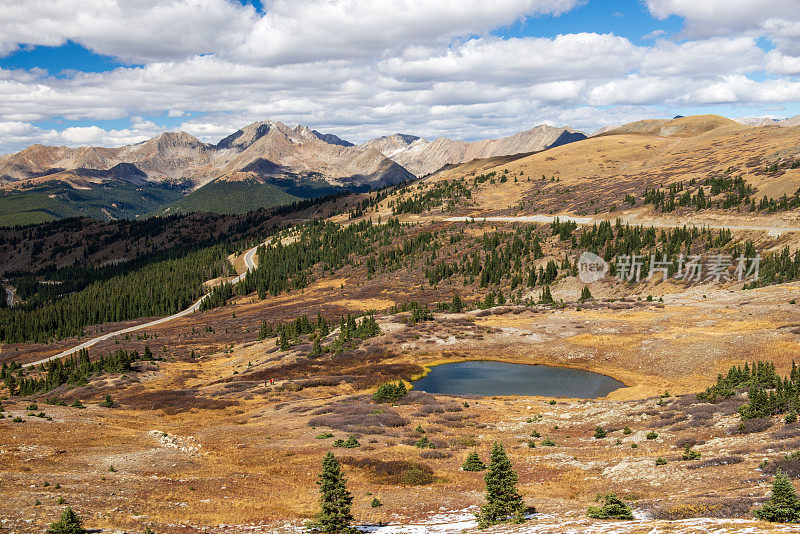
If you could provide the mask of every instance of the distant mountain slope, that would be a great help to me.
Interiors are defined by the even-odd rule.
[[[796,116],[791,117],[784,120],[780,121],[779,125],[786,127],[791,127],[800,126],[800,115],[796,115]]]
[[[696,115],[698,116],[683,117],[675,119],[654,119],[638,121],[598,134],[600,136],[631,134],[650,135],[662,137],[691,137],[698,134],[724,127],[739,129],[744,128],[744,126],[730,119],[717,115]]]
[[[324,134],[304,126],[291,128],[279,122],[261,121],[249,125],[226,137],[215,145],[204,143],[186,132],[166,132],[144,142],[115,148],[89,147],[70,148],[33,145],[17,153],[0,157],[0,188],[5,204],[0,225],[21,224],[83,214],[104,219],[123,217],[139,217],[151,212],[160,212],[186,194],[221,177],[219,182],[175,207],[180,211],[200,209],[219,210],[224,213],[237,213],[244,209],[254,209],[328,193],[344,187],[362,189],[399,183],[415,178],[408,171],[376,150],[364,150],[332,134]],[[242,173],[255,181],[252,185],[232,184],[241,180]],[[146,193],[131,194],[140,189]]]
[[[779,125],[782,120],[769,117],[741,117],[733,120],[743,125],[759,127],[757,126]]]
[[[463,209],[451,212],[463,216],[557,214],[561,213],[584,217],[603,217],[612,221],[626,211],[648,218],[655,214],[682,223],[686,221],[696,222],[705,213],[713,213],[714,224],[757,225],[761,219],[775,218],[777,225],[797,226],[798,210],[779,207],[780,200],[785,194],[788,204],[800,187],[800,128],[748,127],[718,116],[699,116],[670,120],[634,122],[586,140],[494,164],[483,160],[449,168],[421,181],[415,192],[440,181],[465,179],[467,184],[474,184],[468,201],[462,202]],[[708,202],[704,208],[681,200],[687,193],[696,199],[702,186]],[[667,210],[655,211],[653,190],[659,190],[663,203],[675,201]],[[732,184],[739,179],[744,180],[745,193],[739,193]],[[775,208],[761,205],[774,198]],[[738,217],[741,222],[728,222]]]
[[[242,214],[253,210],[287,204],[302,198],[290,194],[273,184],[261,182],[251,178],[246,180],[232,181],[221,179],[214,180],[197,189],[161,211],[165,214],[201,212],[209,212],[223,214]]]
[[[64,181],[48,181],[23,190],[0,191],[0,227],[10,227],[51,221],[69,217],[86,216],[101,220],[128,219],[140,218],[155,210],[172,203],[183,197],[184,193],[179,186],[166,182],[143,186],[123,181],[108,181],[95,184],[91,187],[77,187]]]
[[[499,139],[484,140],[473,142],[458,141],[445,138],[439,138],[431,142],[414,136],[400,134],[371,140],[359,146],[364,150],[374,149],[389,157],[417,176],[421,176],[435,171],[447,164],[463,163],[470,160],[537,151],[586,139],[586,135],[566,127],[558,128],[545,125],[540,125],[532,129]]]

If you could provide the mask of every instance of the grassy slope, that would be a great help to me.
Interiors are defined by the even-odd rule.
[[[214,181],[194,191],[167,208],[166,213],[212,212],[226,214],[239,214],[260,208],[267,208],[290,203],[300,198],[287,193],[274,185],[258,183],[254,181],[231,182],[223,181]]]
[[[83,215],[102,220],[113,218],[137,218],[173,202],[181,197],[181,191],[173,186],[154,184],[142,187],[125,182],[116,182],[100,185],[87,190],[73,188],[60,182],[53,182],[22,191],[13,191],[0,196],[0,226],[5,227],[50,221],[63,218]]]
[[[264,183],[253,179],[240,181],[215,180],[196,190],[167,208],[164,213],[214,212],[224,214],[240,214],[260,208],[268,208],[290,203],[305,198],[313,198],[334,192],[339,189],[313,180],[298,184],[290,180],[286,180]]]

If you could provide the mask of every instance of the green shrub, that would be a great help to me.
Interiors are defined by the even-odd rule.
[[[70,405],[70,407],[78,408],[81,409],[85,408],[85,407],[79,399],[75,399]]]
[[[682,455],[682,460],[697,460],[701,458],[701,453],[693,449],[687,444],[684,451]]]
[[[376,508],[382,506],[382,503],[378,498],[374,497],[371,503],[371,507],[374,508]]]
[[[660,457],[656,459],[655,464],[657,466],[665,465],[667,464],[667,460],[662,457]]]
[[[480,459],[476,451],[472,451],[467,457],[462,465],[462,471],[481,471],[486,469],[486,465]]]
[[[433,443],[431,443],[427,436],[422,436],[420,439],[415,442],[415,446],[419,448],[428,448],[432,449],[436,448]]]
[[[594,433],[594,438],[597,439],[602,439],[606,437],[607,433],[601,426],[597,426]]]
[[[623,434],[625,435],[629,435],[633,432],[632,431],[629,426],[625,426],[623,430]]]
[[[650,431],[647,435],[646,433],[646,439],[649,440],[654,440],[658,438],[658,434],[654,431]]]
[[[550,447],[555,446],[555,443],[549,438],[545,438],[541,443],[542,446],[546,446]]]
[[[373,395],[373,401],[377,403],[384,403],[395,402],[403,397],[407,394],[407,389],[404,383],[400,382],[396,384],[392,383],[388,383],[381,386],[378,389]]]
[[[349,448],[355,448],[360,447],[360,443],[356,440],[355,436],[350,435],[346,441],[342,439],[338,439],[334,441],[333,445],[334,447]]]
[[[324,432],[316,436],[316,439],[327,439],[333,437],[333,434],[328,432]]]
[[[592,518],[599,519],[633,520],[634,518],[630,507],[613,493],[603,495],[599,495],[596,500],[604,502],[601,506],[589,507],[587,511],[587,516]]]

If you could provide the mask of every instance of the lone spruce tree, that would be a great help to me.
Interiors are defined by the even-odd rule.
[[[467,457],[462,465],[462,470],[467,471],[481,471],[486,469],[486,465],[480,459],[476,451],[472,451]]]
[[[770,499],[760,508],[754,512],[755,517],[759,519],[772,522],[789,523],[796,523],[800,522],[800,502],[796,493],[787,475],[779,470],[775,478]]]
[[[311,533],[349,534],[359,532],[350,525],[353,519],[351,512],[352,496],[346,488],[346,480],[340,468],[340,464],[332,453],[328,452],[323,460],[323,470],[317,483],[320,487],[321,499],[321,510],[315,522],[309,524],[308,529]]]
[[[59,520],[51,524],[47,531],[48,534],[83,534],[87,532],[82,526],[81,521],[75,512],[69,507],[68,507],[63,510]]]
[[[518,478],[502,445],[495,442],[492,450],[488,472],[485,476],[486,492],[486,503],[477,514],[479,527],[484,528],[493,524],[510,520],[516,523],[524,522],[524,504],[521,496],[516,488]]]

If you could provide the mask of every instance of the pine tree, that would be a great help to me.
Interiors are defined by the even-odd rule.
[[[462,465],[462,471],[481,471],[486,469],[486,465],[480,459],[476,451],[472,451],[467,457]]]
[[[87,532],[82,526],[81,521],[75,512],[69,507],[68,507],[63,510],[59,520],[51,524],[47,531],[48,534],[83,534]]]
[[[457,293],[453,295],[452,300],[451,307],[451,311],[455,313],[459,313],[463,311],[463,305],[460,297]]]
[[[518,478],[502,445],[495,442],[491,453],[489,469],[485,477],[487,503],[481,509],[477,516],[479,525],[482,529],[493,524],[509,520],[521,523],[524,519],[524,504],[521,496],[517,490],[516,486]]]
[[[546,304],[552,303],[553,301],[553,297],[552,297],[549,285],[545,285],[541,293],[540,298],[540,302]]]
[[[800,502],[796,493],[788,477],[783,472],[778,471],[775,478],[770,499],[760,508],[754,512],[755,517],[759,519],[772,522],[789,523],[796,523],[800,522]]]
[[[583,301],[593,298],[588,286],[584,286],[581,291],[580,300]]]
[[[346,480],[334,455],[329,452],[322,461],[323,470],[317,483],[320,487],[321,499],[321,509],[316,521],[308,526],[309,532],[318,532],[334,534],[350,534],[358,531],[350,526],[353,519],[351,512],[352,496],[346,488]]]
[[[313,341],[313,344],[312,349],[309,355],[309,357],[315,358],[320,356],[322,353],[322,348],[320,343],[319,338],[315,337]]]

